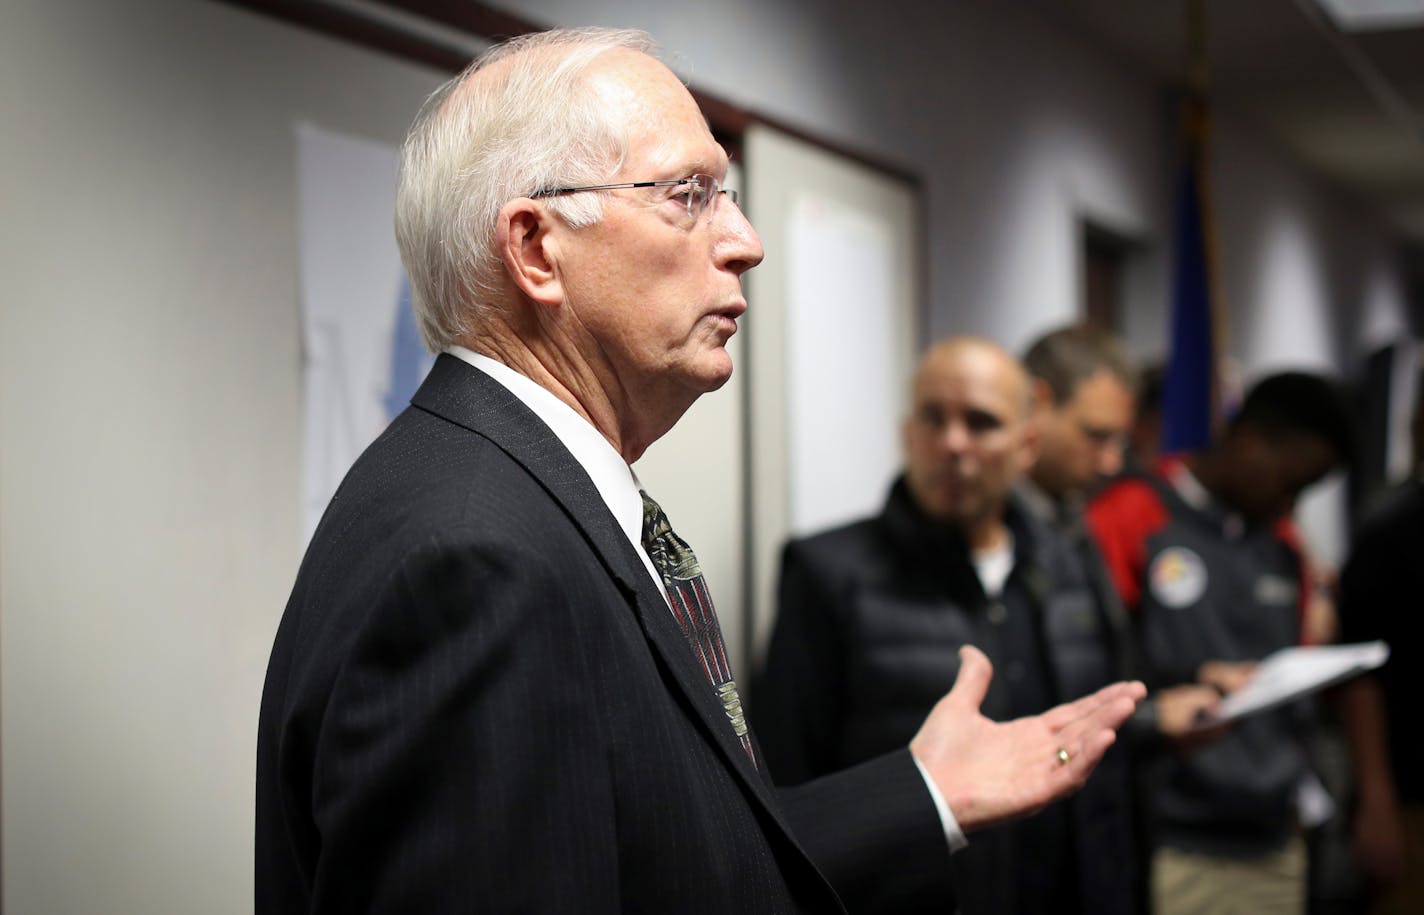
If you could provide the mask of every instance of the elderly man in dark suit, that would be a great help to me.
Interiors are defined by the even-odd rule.
[[[524,38],[496,49],[429,99],[404,145],[396,227],[427,344],[442,354],[410,406],[352,467],[312,539],[276,638],[259,718],[257,804],[257,911],[262,912],[832,912],[874,890],[879,873],[896,867],[947,887],[948,834],[1023,814],[1081,785],[1140,696],[1140,684],[1122,684],[1050,714],[999,726],[977,713],[990,676],[983,655],[968,654],[964,673],[909,746],[789,795],[777,795],[739,700],[708,593],[692,554],[638,485],[628,465],[733,370],[725,346],[745,308],[739,276],[763,258],[758,236],[720,185],[729,164],[683,84],[653,56],[644,34],[590,29]]]

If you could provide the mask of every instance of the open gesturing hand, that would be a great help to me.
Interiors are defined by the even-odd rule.
[[[992,676],[992,665],[979,649],[967,645],[960,649],[961,667],[953,687],[934,707],[909,746],[913,755],[933,778],[963,831],[969,832],[1034,813],[1051,802],[1079,790],[1116,737],[1116,732],[1147,692],[1141,683],[1117,683],[1076,701],[1058,706],[1040,715],[997,723],[979,713]]]

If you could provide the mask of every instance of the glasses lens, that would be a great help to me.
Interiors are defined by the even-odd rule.
[[[716,179],[707,175],[693,175],[685,179],[687,212],[691,221],[698,221],[719,194],[726,194],[733,203],[737,203],[737,192],[721,187]]]
[[[687,205],[688,216],[695,222],[705,211],[712,197],[716,192],[716,181],[709,176],[705,175],[694,175],[689,178]]]

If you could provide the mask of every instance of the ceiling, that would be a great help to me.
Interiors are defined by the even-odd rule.
[[[1205,0],[1204,11],[1209,105],[1222,117],[1254,125],[1299,162],[1385,219],[1417,252],[1424,251],[1424,11],[1388,30],[1344,31],[1311,0]],[[1187,0],[1046,0],[1038,6],[1052,18],[1082,34],[1134,68],[1169,86],[1186,85]],[[1348,0],[1353,6],[1370,5],[1362,0]]]

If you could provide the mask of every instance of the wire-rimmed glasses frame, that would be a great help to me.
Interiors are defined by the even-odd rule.
[[[716,178],[702,173],[681,178],[548,189],[539,191],[529,196],[536,198],[605,190],[688,186],[686,209],[688,217],[693,222],[697,221],[719,194],[724,194],[735,204],[738,200],[738,194],[735,190],[723,187]]]

